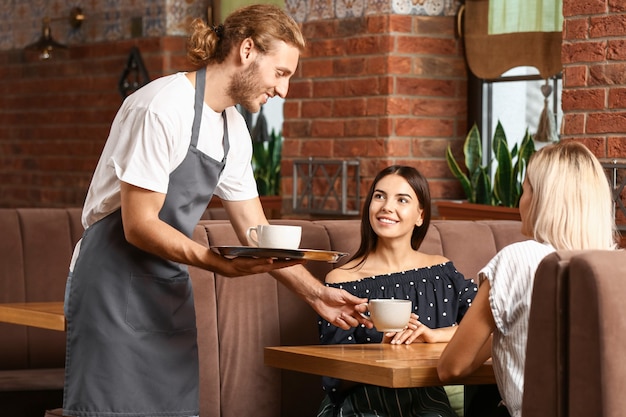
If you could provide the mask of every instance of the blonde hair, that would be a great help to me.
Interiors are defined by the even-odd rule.
[[[272,46],[275,41],[283,41],[288,44],[296,47],[302,52],[305,47],[305,40],[298,25],[284,10],[277,6],[269,4],[258,4],[240,8],[229,15],[221,25],[215,26],[210,26],[200,19],[195,19],[192,23],[192,33],[188,42],[188,57],[192,64],[199,66],[205,66],[212,63],[220,63],[224,61],[234,47],[238,47],[244,39],[251,38],[256,48],[262,53],[266,53],[272,50]]]
[[[587,147],[577,142],[569,141],[543,147],[531,157],[527,171],[527,178],[533,191],[528,214],[528,219],[532,229],[533,237],[536,241],[549,243],[558,250],[611,249],[616,248],[616,228],[614,218],[614,204],[608,180],[600,163]]]

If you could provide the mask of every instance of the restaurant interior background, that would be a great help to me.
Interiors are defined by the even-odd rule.
[[[444,154],[449,143],[458,157],[475,108],[468,104],[469,77],[462,39],[458,37],[457,14],[461,3],[451,0],[289,0],[279,1],[300,24],[309,43],[283,106],[282,206],[285,214],[292,210],[294,162],[309,158],[357,162],[360,176],[348,178],[348,194],[363,196],[374,174],[385,165],[396,163],[416,165],[429,179],[434,199],[462,199],[462,188],[449,171]],[[251,1],[223,2],[168,0],[103,1],[11,0],[0,4],[0,207],[68,207],[81,205],[111,122],[124,94],[132,90],[132,85],[123,92],[123,80],[140,83],[167,74],[191,69],[185,58],[186,27],[193,18],[206,16],[209,5],[216,20],[237,6]],[[626,158],[626,6],[621,0],[563,0],[562,66],[562,108],[558,111],[561,140],[581,140],[600,158]],[[38,52],[24,48],[41,37],[42,19],[49,17],[52,37],[68,49],[54,49],[49,59],[41,60]],[[78,29],[69,24],[68,17],[74,7],[80,7],[85,18]],[[139,59],[143,68],[132,67]]]
[[[294,164],[307,159],[358,163],[359,177],[347,177],[347,197],[363,196],[375,173],[391,163],[410,164],[419,168],[429,179],[434,200],[463,199],[463,190],[446,165],[445,150],[450,143],[460,160],[462,144],[472,122],[483,112],[468,92],[476,81],[467,68],[463,39],[458,36],[457,16],[461,3],[453,0],[278,0],[301,25],[309,43],[282,107],[284,146],[282,162],[282,208],[287,216],[292,210]],[[124,97],[137,86],[163,75],[191,69],[185,57],[186,27],[193,18],[207,16],[210,0],[5,0],[0,3],[0,207],[81,207],[113,118]],[[626,159],[626,3],[622,0],[562,0],[563,24],[561,58],[559,127],[560,139],[582,141],[602,160]],[[46,17],[54,40],[68,48],[55,48],[48,59],[40,59],[41,52],[26,48],[39,40]],[[217,21],[235,7],[251,0],[214,0],[211,11]],[[76,6],[85,16],[78,27],[69,21]],[[12,393],[3,393],[17,403],[35,402],[31,394],[18,398]],[[50,393],[54,405],[59,404],[62,392]],[[347,210],[354,210],[360,201],[354,199]],[[49,265],[38,265],[45,273],[49,273]]]

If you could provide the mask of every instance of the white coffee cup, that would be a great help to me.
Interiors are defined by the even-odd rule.
[[[262,248],[283,249],[298,249],[301,238],[301,226],[283,225],[257,225],[259,226],[247,228],[247,237],[257,246]],[[256,238],[252,235],[256,235]]]
[[[403,330],[408,324],[411,315],[412,303],[410,300],[389,299],[370,299],[367,304],[370,316],[375,328],[381,332],[398,332]]]

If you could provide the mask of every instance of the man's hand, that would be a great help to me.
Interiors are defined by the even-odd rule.
[[[224,270],[218,271],[222,275],[229,277],[236,277],[248,275],[264,273],[283,268],[304,263],[304,260],[279,260],[267,258],[236,257],[229,260]]]
[[[325,319],[332,324],[345,330],[362,324],[369,328],[373,328],[373,323],[367,317],[362,314],[368,310],[365,304],[369,300],[356,297],[344,290],[324,286],[320,286],[317,298],[311,304],[314,309]]]

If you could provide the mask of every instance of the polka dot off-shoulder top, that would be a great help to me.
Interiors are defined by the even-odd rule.
[[[369,299],[382,298],[408,299],[412,301],[413,312],[417,314],[421,323],[431,328],[449,327],[459,323],[469,307],[477,292],[477,286],[473,279],[466,279],[454,266],[450,261],[445,263],[411,270],[364,278],[354,281],[339,283],[327,283],[326,286],[344,289],[356,296]],[[381,343],[384,333],[378,332],[375,328],[369,329],[362,325],[346,330],[339,328],[320,318],[318,322],[320,339],[320,344],[346,344]],[[333,398],[339,385],[340,381],[333,378],[323,377],[323,388]]]
[[[466,280],[462,274],[456,270],[452,262],[427,267],[364,278],[354,281],[339,283],[330,283],[326,286],[344,289],[358,297],[371,299],[382,298],[411,299],[413,306],[413,312],[417,314],[421,323],[431,328],[438,328],[451,326],[459,323],[476,295],[477,287],[473,280]],[[382,341],[383,334],[375,329],[368,329],[363,325],[347,330],[343,330],[320,318],[319,323],[320,344],[342,344],[377,343]]]

